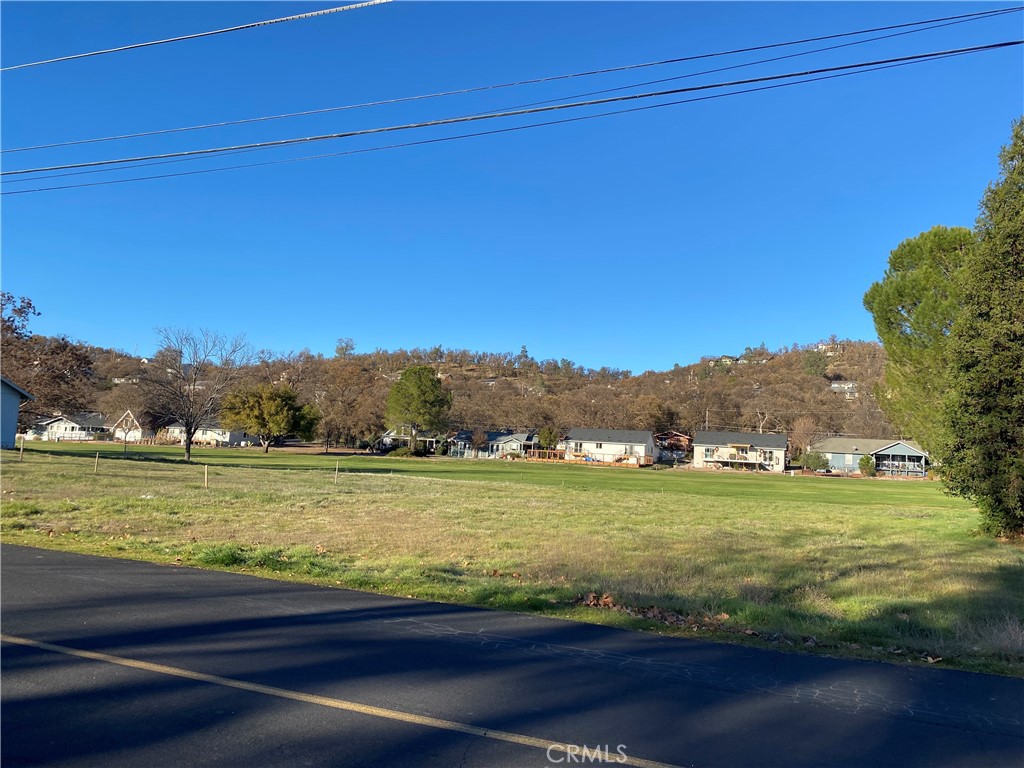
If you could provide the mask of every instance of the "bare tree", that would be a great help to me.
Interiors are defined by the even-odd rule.
[[[185,461],[191,461],[191,449],[194,436],[199,429],[217,418],[223,396],[232,389],[241,377],[244,367],[250,363],[250,351],[243,337],[228,338],[211,331],[163,328],[156,330],[160,338],[161,347],[141,381],[151,401],[151,407],[163,418],[176,420],[184,430]]]

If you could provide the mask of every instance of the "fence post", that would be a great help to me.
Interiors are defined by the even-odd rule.
[[[97,450],[95,458],[94,470],[94,474],[97,474],[98,472],[99,453]]]
[[[204,465],[204,488],[208,488],[208,465]]]
[[[338,474],[340,461],[336,461],[336,467],[334,475],[334,484],[337,485],[338,481]]]
[[[23,461],[24,450],[25,444],[25,435],[21,435],[21,440],[19,456],[19,461]]]

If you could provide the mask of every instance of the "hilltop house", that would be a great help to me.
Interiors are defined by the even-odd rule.
[[[716,431],[698,431],[693,439],[693,468],[728,468],[778,472],[784,472],[787,462],[788,435],[782,434],[766,434]]]
[[[15,447],[20,404],[26,400],[34,400],[33,396],[5,377],[0,376],[0,448],[10,449]]]
[[[572,429],[557,448],[564,451],[564,460],[571,461],[612,463],[639,466],[652,465],[658,459],[659,451],[651,431],[600,429]]]
[[[860,472],[859,463],[861,458],[866,455],[871,456],[874,460],[877,473],[881,475],[911,477],[926,477],[930,457],[916,442],[900,440],[833,437],[821,440],[809,446],[811,451],[824,454],[832,470],[852,474]]]

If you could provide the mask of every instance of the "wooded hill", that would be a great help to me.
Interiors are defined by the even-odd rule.
[[[413,365],[430,365],[453,393],[452,428],[536,429],[544,426],[660,430],[672,428],[690,434],[699,429],[786,432],[797,450],[819,436],[842,435],[885,438],[896,436],[874,398],[882,379],[886,354],[878,343],[831,340],[773,351],[749,347],[742,355],[707,358],[689,365],[638,374],[613,368],[587,369],[568,360],[534,360],[524,348],[518,353],[486,353],[438,348],[355,353],[352,342],[343,339],[333,357],[302,352],[283,355],[259,353],[257,362],[246,367],[243,384],[286,383],[298,392],[301,401],[316,405],[323,415],[320,438],[347,445],[375,438],[385,429],[383,414],[388,391],[403,370]],[[117,416],[129,408],[144,417],[148,409],[135,379],[143,373],[148,363],[117,350],[83,346],[92,364],[82,377],[77,406]]]

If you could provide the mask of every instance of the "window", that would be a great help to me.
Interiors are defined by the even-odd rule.
[[[578,453],[582,453],[583,449],[583,445],[581,442],[578,442],[574,443],[574,452]]]
[[[704,459],[710,459],[714,458],[715,448],[712,446],[705,446],[704,449]]]
[[[598,449],[602,449],[604,444],[599,442],[595,444],[595,448]]]

